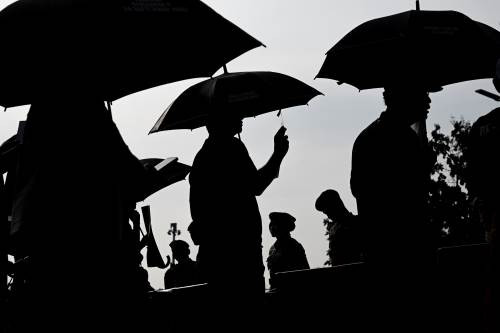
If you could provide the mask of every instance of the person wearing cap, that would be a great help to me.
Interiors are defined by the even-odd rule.
[[[289,271],[306,269],[310,268],[304,248],[298,241],[291,237],[291,233],[295,228],[295,223],[296,219],[291,215],[285,212],[273,212],[268,215],[270,220],[269,227],[271,236],[276,238],[275,243],[271,246],[267,260],[267,265],[270,275],[270,285],[272,289],[274,287],[273,276],[275,273]]]
[[[189,257],[190,251],[188,243],[182,240],[175,240],[170,243],[173,257],[173,261],[170,268],[166,272],[164,276],[164,288],[166,289],[185,286],[198,284],[202,283],[199,271],[195,261],[194,261]]]
[[[363,231],[360,227],[358,217],[347,210],[338,192],[332,189],[329,189],[322,192],[315,202],[315,208],[326,215],[328,219],[327,221],[330,226],[328,232],[329,249],[328,251],[329,261],[331,265],[338,265],[363,261],[362,246]]]

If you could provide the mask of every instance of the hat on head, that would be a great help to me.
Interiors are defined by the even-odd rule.
[[[293,231],[295,228],[295,221],[296,221],[295,217],[294,217],[288,213],[284,212],[271,212],[269,215],[270,220],[270,224],[273,224],[281,228],[283,228],[289,231]]]

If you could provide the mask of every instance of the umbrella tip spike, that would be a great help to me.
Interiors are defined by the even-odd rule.
[[[419,11],[420,11],[420,4],[419,0],[416,0],[416,10]]]

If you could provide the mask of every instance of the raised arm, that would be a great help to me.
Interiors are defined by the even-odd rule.
[[[274,179],[278,177],[281,164],[288,151],[289,147],[289,143],[288,138],[286,134],[286,128],[282,126],[277,132],[274,137],[274,149],[273,153],[267,163],[263,167],[258,170],[258,173],[256,189],[256,195],[261,195],[264,191],[271,183]]]

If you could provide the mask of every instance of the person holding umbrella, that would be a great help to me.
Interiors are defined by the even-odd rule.
[[[427,186],[433,161],[431,153],[411,127],[412,124],[425,120],[431,103],[428,92],[438,90],[416,85],[402,85],[384,88],[384,99],[387,109],[357,137],[352,150],[351,189],[357,201],[358,212],[367,229],[367,260],[374,263],[391,265],[407,263],[411,265],[423,263],[425,250],[422,244],[428,244],[428,233],[426,216],[427,196]]]
[[[119,317],[116,313],[123,315],[123,311],[132,311],[132,289],[125,277],[137,262],[130,262],[126,235],[129,228],[128,220],[130,209],[146,195],[142,185],[146,183],[147,172],[139,161],[128,149],[103,102],[96,98],[80,95],[63,96],[59,98],[50,97],[32,104],[27,118],[23,141],[19,154],[15,183],[11,216],[11,236],[16,245],[16,251],[29,255],[32,274],[28,304],[28,313],[34,319],[26,325],[35,324],[57,332],[67,330],[69,323],[79,322],[85,318],[85,325],[91,326],[99,324],[104,328],[124,324],[133,316]],[[114,309],[113,314],[107,309]]]
[[[218,299],[218,304],[224,304],[223,312],[230,318],[238,318],[255,315],[258,308],[257,302],[263,297],[265,288],[264,277],[264,267],[262,255],[262,223],[256,196],[260,196],[278,175],[281,164],[290,147],[285,127],[281,127],[274,137],[274,151],[267,163],[260,169],[256,168],[245,146],[235,135],[242,131],[242,120],[237,111],[222,107],[211,112],[206,126],[209,136],[194,159],[189,179],[190,183],[190,207],[193,220],[200,224],[205,233],[199,249],[200,267],[205,274],[211,291]]]
[[[373,297],[375,301],[381,297],[388,299],[387,306],[380,308],[373,304],[373,308],[376,313],[373,319],[380,320],[382,326],[393,325],[396,329],[398,324],[384,317],[383,313],[393,313],[395,318],[401,318],[401,323],[413,321],[417,309],[412,309],[412,305],[421,304],[424,300],[430,266],[435,254],[432,235],[427,214],[428,183],[433,160],[429,151],[411,127],[414,123],[425,120],[431,103],[428,92],[437,90],[416,83],[384,87],[384,99],[387,109],[356,138],[352,151],[351,190],[357,202],[358,213],[365,235],[365,261],[370,266]]]

